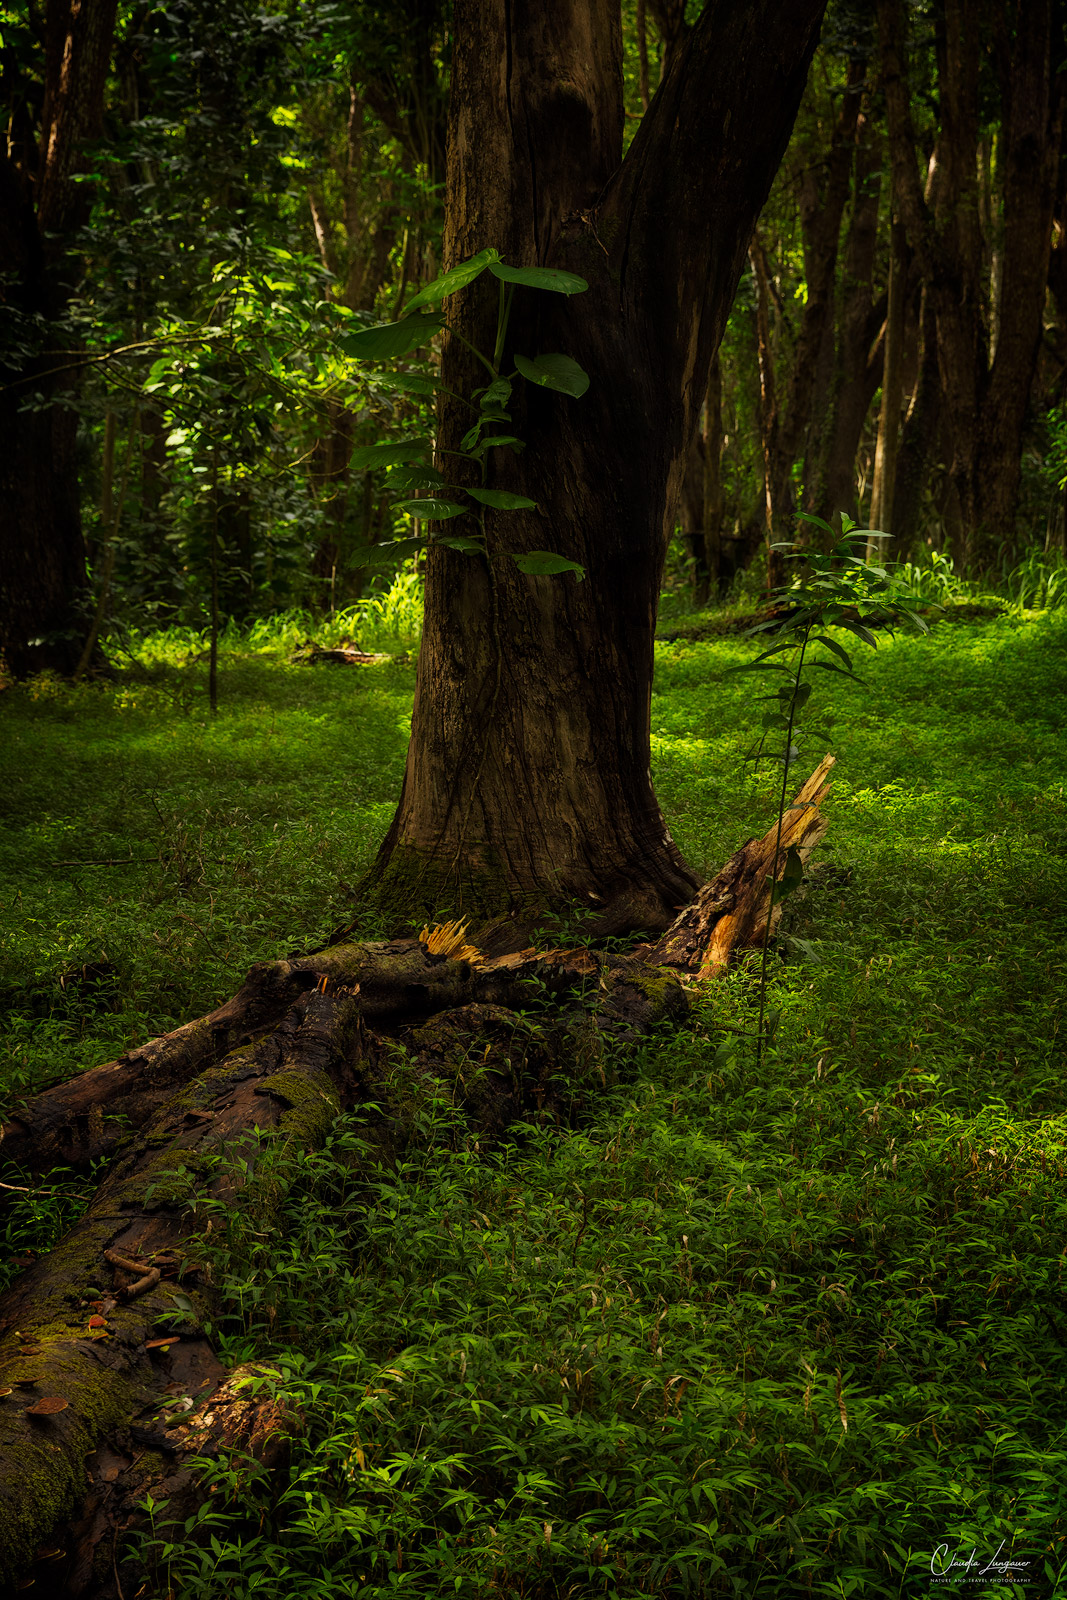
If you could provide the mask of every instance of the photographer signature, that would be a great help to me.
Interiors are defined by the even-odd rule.
[[[937,1546],[930,1560],[930,1570],[933,1575],[945,1576],[954,1571],[982,1578],[991,1575],[1003,1577],[1016,1570],[1030,1566],[1032,1561],[1013,1556],[1001,1560],[1005,1545],[1003,1540],[992,1558],[984,1562],[977,1554],[977,1546],[965,1555],[961,1546],[953,1552],[947,1543]]]

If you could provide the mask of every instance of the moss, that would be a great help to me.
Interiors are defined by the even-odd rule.
[[[46,1380],[39,1392],[62,1394],[70,1403],[67,1411],[38,1425],[25,1417],[23,1406],[13,1394],[0,1402],[0,1458],[3,1462],[3,1493],[0,1497],[0,1580],[9,1583],[30,1564],[35,1550],[74,1510],[86,1487],[84,1459],[97,1445],[107,1429],[123,1423],[137,1407],[141,1397],[135,1380],[104,1369],[74,1347],[69,1328],[51,1341]],[[41,1329],[38,1336],[47,1340],[53,1330]],[[55,1347],[63,1342],[70,1346],[66,1352]]]
[[[628,965],[623,972],[615,976],[615,983],[624,984],[636,989],[646,998],[653,1010],[651,1022],[665,1016],[674,1019],[685,1014],[687,1007],[685,992],[675,972],[666,967],[654,967],[635,962]]]
[[[386,928],[400,932],[415,931],[423,921],[444,920],[457,916],[479,921],[505,916],[515,909],[515,899],[503,867],[488,850],[479,850],[473,846],[466,851],[461,867],[447,864],[409,844],[396,844],[385,862],[376,866],[361,887],[361,897]]]
[[[312,1148],[324,1142],[340,1110],[339,1098],[330,1077],[319,1069],[306,1069],[299,1071],[281,1071],[261,1080],[260,1089],[288,1103],[281,1119],[281,1128],[288,1142],[296,1140],[305,1148]]]

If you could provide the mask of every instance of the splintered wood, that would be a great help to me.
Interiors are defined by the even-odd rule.
[[[827,754],[783,814],[780,839],[777,822],[760,840],[748,840],[684,911],[646,958],[651,963],[683,969],[704,978],[715,976],[726,967],[733,951],[762,945],[767,922],[772,871],[776,879],[782,876],[790,848],[795,848],[804,863],[825,834],[829,823],[819,809],[831,786],[826,778],[836,759]],[[780,920],[781,904],[774,905],[770,933],[772,937]]]

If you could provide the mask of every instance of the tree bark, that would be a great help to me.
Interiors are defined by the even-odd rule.
[[[681,507],[682,536],[689,550],[693,565],[693,597],[697,606],[704,606],[722,590],[722,536],[725,507],[723,493],[721,460],[724,438],[722,415],[722,382],[719,356],[713,361],[706,392],[701,429],[694,437],[690,450],[682,492]]]
[[[77,415],[70,401],[76,387],[68,339],[47,330],[65,310],[76,269],[65,242],[84,214],[87,194],[75,181],[85,143],[101,130],[104,92],[117,0],[49,0],[45,13],[44,96],[37,169],[32,171],[28,149],[19,160],[0,152],[0,257],[10,278],[5,292],[13,329],[12,345],[0,358],[0,570],[0,649],[16,677],[47,668],[68,674],[76,668],[89,624],[88,582],[80,514],[76,452]]]
[[[904,559],[912,554],[919,538],[923,489],[927,476],[929,462],[939,436],[941,396],[937,354],[936,323],[929,296],[924,288],[922,294],[919,321],[920,349],[918,374],[901,432],[900,446],[897,458],[889,532],[893,538],[892,552],[894,559]]]
[[[448,173],[446,260],[451,265],[492,244],[512,263],[564,266],[588,279],[588,294],[516,298],[509,352],[567,351],[591,374],[592,385],[581,401],[532,390],[513,401],[515,431],[529,444],[521,457],[495,452],[489,484],[530,495],[540,510],[487,515],[488,561],[432,547],[427,558],[426,615],[407,767],[400,806],[376,867],[378,893],[398,908],[481,905],[516,927],[528,906],[574,901],[589,908],[596,930],[663,929],[696,885],[663,824],[649,773],[652,637],[666,543],[704,388],[755,223],[792,125],[822,13],[820,0],[788,8],[715,0],[685,36],[622,164],[622,111],[620,18],[608,0],[572,0],[548,19],[535,7],[506,8],[501,0],[460,0],[456,15]],[[493,291],[479,284],[448,307],[455,326],[478,347],[492,349]],[[582,564],[588,579],[524,577],[506,554],[548,548]],[[479,382],[472,360],[457,340],[446,342],[443,376],[448,389],[466,395]],[[438,439],[446,463],[468,425],[463,406],[445,401]]]

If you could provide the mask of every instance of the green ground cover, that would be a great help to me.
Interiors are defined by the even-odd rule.
[[[925,1595],[936,1550],[1022,1551],[1037,1595],[1067,1588],[1067,1288],[1067,1118],[1062,1031],[1067,979],[1067,613],[936,627],[926,638],[885,639],[863,665],[867,687],[826,678],[837,755],[829,837],[809,886],[790,903],[786,957],[772,966],[778,1030],[758,1072],[744,1030],[755,1022],[756,969],[746,964],[700,998],[689,1032],[658,1038],[623,1062],[572,1130],[517,1129],[503,1149],[478,1149],[442,1093],[423,1093],[416,1134],[398,1165],[374,1166],[357,1116],[342,1121],[327,1151],[285,1159],[290,1194],[268,1226],[255,1206],[213,1221],[215,1273],[227,1288],[217,1341],[233,1360],[271,1355],[309,1418],[280,1500],[237,1465],[222,1467],[200,1546],[154,1512],[160,1590],[187,1596],[756,1596]],[[351,910],[351,889],[388,822],[402,771],[414,669],[403,659],[352,670],[291,664],[296,625],[228,641],[212,723],[194,639],[139,641],[139,670],[73,690],[46,680],[0,695],[3,1096],[5,1103],[187,1019],[231,992],[249,964],[317,941]],[[653,709],[655,779],[677,843],[706,872],[773,819],[774,778],[744,765],[757,722],[753,682],[720,674],[753,654],[749,640],[661,644]],[[85,1189],[72,1182],[7,1212],[6,1262],[69,1220]]]

